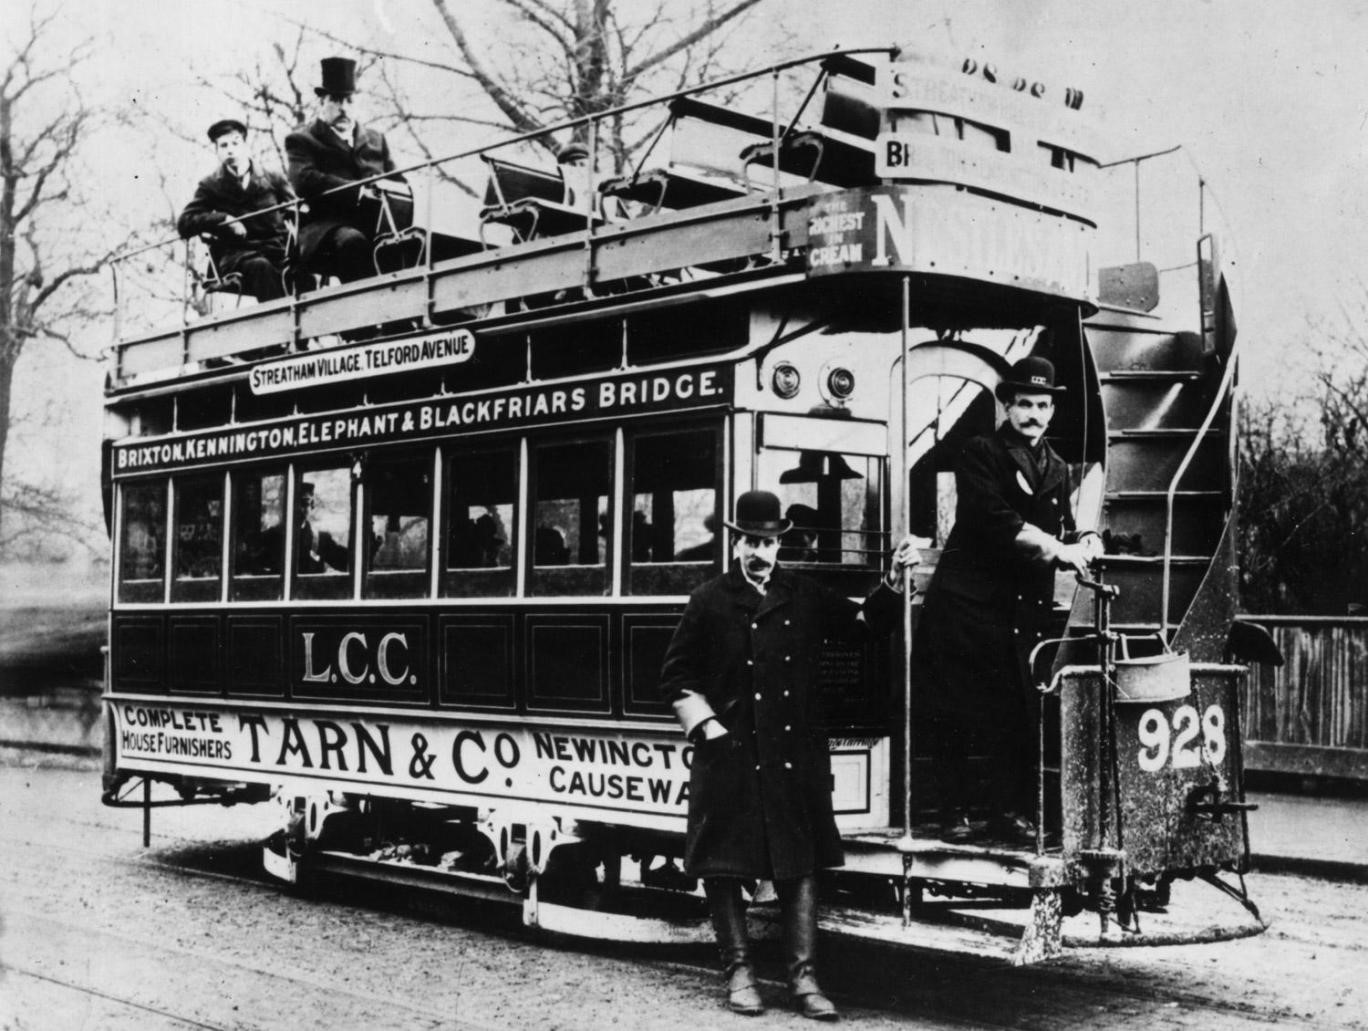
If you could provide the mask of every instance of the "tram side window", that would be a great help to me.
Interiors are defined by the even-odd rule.
[[[295,489],[296,525],[294,535],[295,594],[302,598],[334,598],[350,596],[352,512],[352,474],[349,466],[336,466],[302,471]]]
[[[640,435],[632,441],[631,462],[632,515],[629,534],[631,564],[630,589],[633,594],[687,593],[710,575],[721,557],[717,529],[718,434],[713,428]]]
[[[428,594],[427,579],[430,525],[432,502],[432,459],[427,453],[372,456],[367,465],[365,479],[370,537],[370,560],[365,593],[367,597],[420,597]]]
[[[608,585],[605,557],[609,546],[609,502],[611,475],[611,444],[606,440],[592,440],[563,444],[539,444],[534,450],[533,525],[531,593],[538,594],[603,594]]]
[[[784,517],[792,522],[792,528],[781,538],[779,560],[789,564],[821,564],[848,567],[878,567],[881,563],[882,536],[879,515],[880,461],[870,457],[830,451],[765,448],[760,455],[760,486],[776,493],[781,499]]]
[[[517,452],[510,447],[485,451],[465,451],[448,455],[445,477],[448,486],[447,523],[443,593],[449,596],[511,596],[515,590],[513,563],[513,531],[516,525],[515,510],[518,482]]]
[[[200,601],[218,599],[222,564],[223,479],[221,474],[210,475],[180,478],[175,481],[174,560],[173,600]]]
[[[233,600],[276,600],[283,596],[283,579],[285,535],[284,512],[286,476],[279,470],[246,470],[235,472],[232,477],[233,569],[230,595]]]
[[[166,524],[166,481],[124,484],[122,489],[123,509],[121,523],[119,597],[121,601],[162,601]]]

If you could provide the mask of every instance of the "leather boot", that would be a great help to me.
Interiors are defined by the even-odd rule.
[[[837,1010],[821,991],[816,978],[815,967],[817,931],[817,893],[815,876],[806,877],[775,883],[780,902],[790,990],[795,1006],[802,1016],[820,1021],[835,1021],[839,1019]]]
[[[729,878],[706,878],[704,884],[727,985],[727,1005],[734,1012],[749,1016],[764,1013],[764,1005],[759,993],[751,958],[747,927],[741,897],[739,880]]]

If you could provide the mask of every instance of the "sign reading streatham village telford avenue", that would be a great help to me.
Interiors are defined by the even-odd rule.
[[[304,447],[343,449],[363,442],[372,444],[458,432],[473,432],[543,424],[573,416],[576,421],[725,405],[731,396],[732,367],[723,364],[642,374],[612,376],[593,384],[512,388],[377,407],[366,412],[303,416],[256,426],[219,428],[171,440],[130,442],[115,446],[115,473],[181,468],[205,462],[268,457]]]
[[[351,348],[317,352],[261,365],[251,371],[249,381],[252,392],[259,395],[282,392],[293,389],[393,373],[440,368],[467,362],[474,353],[475,338],[469,330],[459,329],[410,340],[391,341]]]

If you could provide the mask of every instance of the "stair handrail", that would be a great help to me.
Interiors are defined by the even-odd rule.
[[[1237,336],[1226,356],[1224,373],[1203,422],[1173,476],[1166,493],[1166,512],[1162,574],[1160,627],[1164,638],[1168,640],[1172,561],[1173,528],[1175,500],[1179,485],[1212,425],[1227,396],[1232,391],[1237,365],[1241,338]]]

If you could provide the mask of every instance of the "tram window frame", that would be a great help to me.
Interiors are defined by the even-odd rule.
[[[118,601],[133,603],[163,602],[165,598],[165,579],[167,571],[168,495],[168,477],[122,482],[119,493],[119,550]],[[151,547],[134,549],[130,545],[131,528],[135,525],[153,528]],[[130,558],[132,554],[156,556],[144,576],[128,576]],[[130,518],[133,497],[146,497],[149,518],[139,519],[136,525]]]
[[[633,595],[685,595],[717,573],[724,562],[721,500],[723,496],[723,435],[721,421],[707,421],[635,428],[625,435],[626,458],[624,469],[626,480],[623,493],[624,511],[632,514],[625,519],[627,538],[625,551],[627,592]],[[710,546],[706,558],[681,559],[677,557],[657,561],[650,553],[661,543],[660,534],[654,533],[644,549],[640,539],[642,524],[637,518],[640,473],[638,459],[642,441],[658,439],[682,441],[672,453],[684,456],[696,453],[696,446],[685,441],[705,436],[710,438],[712,507],[703,518],[703,526],[712,532],[713,538],[694,547]]]
[[[522,544],[521,555],[527,571],[527,595],[532,596],[604,596],[612,591],[611,565],[613,556],[613,534],[617,525],[616,506],[615,443],[612,434],[598,433],[563,438],[543,436],[530,438],[528,442],[527,498],[529,510],[525,513],[528,529],[527,538]],[[603,500],[604,510],[596,512],[590,528],[596,542],[602,537],[602,543],[596,546],[602,558],[595,565],[575,561],[571,548],[578,546],[583,554],[583,535],[577,533],[573,540],[561,540],[567,551],[567,562],[538,562],[537,548],[546,541],[540,530],[560,528],[537,526],[542,501],[575,499],[544,499],[539,497],[545,453],[557,449],[582,451],[591,447],[603,449],[603,491],[595,496]],[[582,530],[586,523],[581,517],[578,528]],[[582,501],[592,495],[581,495],[578,500]]]
[[[362,478],[364,510],[360,524],[364,531],[364,575],[362,597],[367,598],[415,599],[428,597],[430,593],[434,515],[433,448],[405,448],[372,452],[365,459]],[[402,514],[377,512],[378,502],[383,503],[388,499],[380,492],[386,468],[405,467],[418,471],[423,485],[421,566],[386,566],[380,563],[382,556],[387,555],[391,542],[400,541],[412,531],[415,524],[401,525]],[[383,538],[375,533],[374,524],[377,514],[386,515],[386,527]]]
[[[173,516],[171,600],[175,602],[218,601],[222,591],[224,526],[224,478],[221,471],[175,476],[172,480],[172,508]],[[194,525],[212,533],[211,550],[205,549],[204,558],[211,561],[214,571],[212,575],[196,576],[183,570],[187,547],[186,525],[183,521],[187,506],[186,502],[193,489],[201,486],[206,487],[205,497],[209,508],[208,518]],[[213,514],[212,505],[217,500],[218,514]]]
[[[853,451],[829,450],[813,446],[814,441],[802,441],[804,446],[765,444],[756,455],[757,484],[762,489],[771,490],[780,497],[784,518],[793,520],[792,507],[800,504],[821,512],[831,506],[830,496],[822,496],[815,486],[816,497],[801,501],[785,487],[818,480],[782,479],[784,472],[801,470],[807,454],[809,469],[800,475],[814,475],[813,456],[836,456],[864,482],[861,505],[866,525],[851,529],[844,524],[817,528],[817,539],[805,544],[814,554],[806,558],[797,554],[799,530],[797,526],[781,539],[779,563],[819,577],[833,587],[852,595],[867,592],[883,567],[883,552],[887,545],[887,459],[881,456]],[[838,472],[825,474],[825,478],[835,477],[838,484],[850,478]],[[845,556],[863,551],[863,561],[845,561]],[[862,472],[851,466],[852,460],[861,463]],[[832,468],[821,458],[823,469]],[[853,547],[849,544],[852,537],[858,538]],[[846,502],[839,502],[844,512]]]
[[[519,492],[522,474],[519,441],[510,440],[473,447],[460,443],[445,449],[443,455],[442,553],[441,594],[445,597],[510,597],[515,595],[517,584],[517,565],[520,543],[519,526],[521,517]],[[501,541],[499,552],[507,554],[506,564],[470,565],[461,563],[462,549],[456,546],[457,518],[468,519],[470,507],[483,504],[487,511],[475,520],[476,525],[486,516],[493,521],[494,541]],[[500,458],[507,459],[507,477],[500,486],[506,489],[509,499],[506,503],[459,496],[467,482],[467,476],[457,468],[464,463],[475,465],[483,461],[497,462]],[[506,513],[496,511],[504,504],[508,508]],[[501,528],[505,535],[502,539],[496,537]],[[465,515],[458,515],[458,509],[465,509]]]
[[[289,564],[292,579],[290,595],[292,599],[319,600],[351,598],[353,594],[353,581],[356,559],[356,541],[358,532],[357,505],[358,465],[356,459],[348,456],[341,459],[341,464],[319,462],[296,468],[293,486],[293,503],[298,521],[292,535],[292,553]],[[330,568],[319,570],[301,570],[305,552],[301,548],[305,513],[299,506],[306,505],[311,513],[317,506],[317,483],[305,478],[335,473],[346,477],[348,535],[345,546],[339,545],[329,531],[315,531],[309,524],[317,543],[322,546],[325,532],[333,547],[346,551],[346,569],[338,569],[336,564],[319,556],[319,561]],[[313,490],[304,490],[308,483],[313,483]]]
[[[283,598],[284,570],[286,566],[285,548],[287,532],[288,470],[284,464],[233,469],[230,478],[230,570],[229,601],[277,601]],[[277,521],[273,525],[257,526],[248,535],[243,520],[248,513],[246,481],[250,476],[262,483],[273,479],[279,481],[275,488]],[[244,569],[250,556],[256,558],[260,568]],[[262,512],[258,496],[258,505],[253,511]]]

